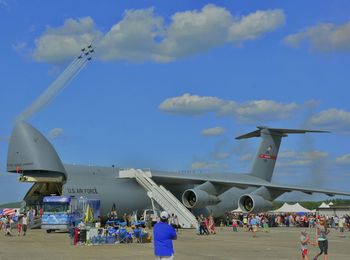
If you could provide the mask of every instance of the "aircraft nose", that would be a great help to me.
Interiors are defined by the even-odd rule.
[[[36,129],[24,121],[20,121],[15,125],[10,138],[7,160],[7,172],[30,171],[47,171],[66,174],[64,167],[56,151],[44,135],[43,135]]]

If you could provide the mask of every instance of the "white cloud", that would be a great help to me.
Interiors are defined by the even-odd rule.
[[[62,136],[62,135],[64,131],[62,128],[53,128],[48,134],[48,138],[52,140],[55,139],[56,139],[61,136]]]
[[[240,162],[241,161],[252,161],[254,157],[255,156],[251,153],[246,154],[242,155],[239,157]]]
[[[305,166],[311,165],[317,163],[321,160],[325,160],[328,156],[328,153],[320,151],[315,150],[315,151],[300,152],[296,151],[282,151],[278,154],[278,158],[277,165],[280,167]]]
[[[158,16],[154,15],[154,8],[147,8],[149,9],[135,10],[126,10],[123,19],[117,24],[113,25],[109,32],[104,35],[98,43],[96,48],[100,54],[101,59],[106,60],[124,59],[127,60],[159,60],[166,59],[159,52],[156,42],[157,37],[161,37],[163,34],[163,18]]]
[[[211,112],[215,112],[219,111],[221,107],[225,105],[225,101],[215,97],[203,97],[186,93],[182,96],[178,97],[169,98],[162,102],[159,106],[160,110],[170,113],[177,114],[182,114],[197,115],[206,113]]]
[[[350,134],[350,112],[349,112],[342,110],[332,108],[321,112],[313,116],[308,120],[307,124],[311,126],[311,127],[328,130],[345,134]]]
[[[238,121],[248,123],[255,123],[258,121],[263,122],[290,118],[300,107],[295,103],[285,104],[270,100],[262,100],[250,101],[243,103],[238,103],[234,101],[220,99],[216,97],[192,95],[187,93],[178,97],[169,98],[163,101],[159,106],[160,110],[168,113],[186,115],[198,115],[212,112],[219,116],[231,116],[237,119]]]
[[[217,160],[223,160],[228,159],[231,155],[231,153],[225,152],[215,152],[217,153],[213,153],[212,156]]]
[[[191,166],[192,169],[215,169],[226,168],[227,166],[228,165],[217,162],[212,162],[200,161],[196,161],[192,163]]]
[[[170,60],[205,51],[216,46],[219,46],[229,42],[228,35],[230,26],[234,23],[233,18],[229,11],[224,8],[210,4],[203,7],[201,11],[195,10],[175,13],[171,19],[171,23],[168,28],[165,28],[165,36],[164,41],[159,45],[160,49]]]
[[[221,127],[215,127],[211,128],[203,129],[201,133],[204,136],[219,136],[224,134],[225,133],[225,129]]]
[[[282,10],[273,10],[259,11],[240,17],[234,17],[227,9],[210,4],[205,6],[199,11],[196,10],[192,11],[178,12],[172,16],[172,21],[169,27],[165,29],[164,41],[159,46],[161,52],[171,60],[182,57],[205,51],[217,46],[223,45],[227,43],[233,43],[242,42],[248,40],[254,40],[262,36],[264,33],[272,31],[284,24],[285,17]]]
[[[350,152],[349,154],[345,154],[336,158],[335,162],[338,164],[345,165],[350,165]]]
[[[54,28],[48,27],[46,31],[41,36],[41,37],[35,40],[35,45],[36,47],[32,55],[35,60],[43,62],[56,63],[60,63],[78,55],[81,48],[85,46],[101,36],[101,32],[98,31],[92,17],[85,17],[77,20],[71,19],[66,19],[62,27]]]
[[[280,151],[278,155],[278,158],[291,158],[296,157],[297,153],[296,151]]]
[[[314,151],[304,152],[303,151],[302,156],[308,159],[315,160],[322,159],[328,157],[328,153],[327,152],[317,151],[318,150]]]
[[[283,167],[300,166],[305,166],[310,165],[312,164],[312,160],[302,159],[298,159],[300,160],[291,160],[283,162],[278,163],[278,166]]]
[[[240,104],[234,108],[232,112],[237,118],[238,120],[242,121],[246,121],[250,122],[260,120],[264,117],[264,121],[271,120],[281,119],[285,119],[290,118],[293,114],[298,108],[298,104],[294,103],[285,104],[270,100],[257,100],[255,101],[251,101]],[[230,113],[230,111],[227,112]]]
[[[215,47],[231,43],[241,43],[248,40],[254,40],[266,33],[276,29],[284,24],[285,18],[283,11],[278,9],[272,10],[259,11],[243,16],[233,16],[227,9],[209,3],[200,10],[192,10],[175,13],[171,18],[170,23],[166,24],[164,18],[155,14],[154,8],[131,10],[126,10],[122,20],[113,25],[107,33],[99,32],[91,16],[79,19],[67,19],[62,27],[54,28],[49,28],[35,41],[36,47],[34,54],[34,58],[39,61],[58,63],[76,56],[81,47],[89,43],[94,39],[94,44],[96,48],[96,57],[103,60],[114,60],[118,59],[137,61],[151,60],[158,62],[168,62],[183,57],[206,51]]]
[[[248,15],[233,23],[230,28],[229,33],[229,39],[232,41],[253,40],[259,37],[264,33],[271,31],[279,27],[285,23],[285,17],[283,11],[279,9],[274,10],[260,11],[256,11],[256,12]]]
[[[305,30],[298,33],[287,36],[284,40],[285,43],[290,46],[295,48],[299,47],[301,42],[306,41],[310,43],[312,49],[322,52],[346,52],[350,51],[350,22],[341,25],[337,25],[330,23],[321,24],[308,28]]]

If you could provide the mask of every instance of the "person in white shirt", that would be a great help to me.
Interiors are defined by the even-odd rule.
[[[344,232],[344,224],[345,222],[343,217],[340,217],[338,221],[338,225],[341,235],[341,237],[345,237]]]
[[[26,213],[25,212],[22,218],[22,226],[23,236],[27,235],[26,234],[28,222],[28,218]]]

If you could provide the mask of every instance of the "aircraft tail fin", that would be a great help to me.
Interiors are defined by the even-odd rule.
[[[289,134],[304,134],[309,132],[324,133],[329,131],[306,130],[296,129],[271,128],[263,126],[257,126],[258,130],[236,137],[236,139],[243,139],[255,137],[261,137],[262,139],[261,143],[255,158],[253,164],[250,175],[263,179],[267,181],[271,181],[280,145],[282,137],[286,137]]]

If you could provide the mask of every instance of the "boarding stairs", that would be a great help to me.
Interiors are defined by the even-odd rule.
[[[147,194],[151,200],[155,200],[159,205],[171,215],[172,214],[177,215],[179,224],[182,228],[195,228],[197,224],[197,221],[195,217],[175,196],[161,185],[159,187],[152,179],[151,170],[131,169],[127,169],[125,170],[119,170],[119,178],[135,178],[137,182],[147,190]]]

